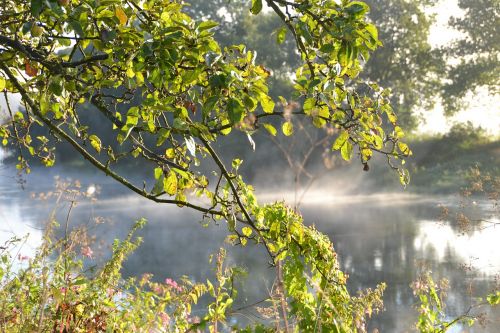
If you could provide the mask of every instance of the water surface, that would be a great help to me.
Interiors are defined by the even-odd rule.
[[[448,298],[448,312],[455,315],[464,312],[473,301],[473,295],[484,295],[495,286],[495,276],[500,270],[500,229],[473,230],[463,236],[455,225],[437,222],[440,211],[437,204],[455,205],[457,197],[425,197],[398,193],[394,194],[354,196],[324,193],[318,190],[310,192],[300,209],[305,220],[330,236],[338,253],[342,269],[350,275],[348,286],[352,292],[365,288],[372,288],[384,281],[388,286],[384,297],[386,311],[374,317],[370,323],[371,328],[377,328],[382,332],[409,332],[417,315],[414,305],[416,301],[409,286],[423,266],[433,271],[434,278],[447,277],[452,285]],[[97,201],[84,200],[72,210],[70,224],[91,223],[97,217],[104,217],[107,222],[97,227],[95,233],[102,244],[109,244],[115,238],[123,238],[134,221],[142,217],[148,219],[148,224],[140,233],[145,242],[129,259],[124,268],[124,276],[151,273],[158,279],[171,278],[176,279],[183,275],[202,282],[212,271],[207,258],[221,247],[228,247],[224,242],[226,234],[224,224],[204,226],[200,212],[152,203],[129,193],[111,179],[95,173],[70,172],[59,169],[37,169],[28,178],[23,190],[12,176],[13,171],[5,166],[0,172],[0,243],[13,235],[21,236],[28,232],[32,235],[21,250],[23,255],[30,255],[39,242],[43,225],[54,207],[53,200],[31,200],[31,192],[49,192],[53,185],[53,176],[62,172],[62,178],[81,179],[83,190],[97,186],[101,191]],[[249,277],[243,287],[241,304],[256,302],[265,297],[272,284],[274,270],[269,267],[267,255],[260,249],[249,247],[245,249],[230,249],[228,261],[248,268]],[[490,313],[491,324],[485,329],[476,328],[469,332],[500,332],[500,312]],[[60,220],[64,220],[69,205],[58,207],[56,214]],[[262,193],[265,199],[283,199],[282,193]],[[97,260],[108,253],[107,248],[95,249]],[[255,311],[241,311],[244,318],[254,318]]]

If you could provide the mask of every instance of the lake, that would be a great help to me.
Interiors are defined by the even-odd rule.
[[[474,301],[473,296],[484,295],[495,287],[500,269],[500,228],[475,229],[462,234],[457,226],[447,222],[439,222],[439,204],[458,205],[458,197],[427,197],[404,193],[363,195],[333,195],[314,188],[306,196],[300,208],[307,224],[313,224],[332,239],[343,270],[350,275],[348,286],[352,292],[386,282],[388,286],[384,295],[385,312],[377,315],[370,322],[370,329],[378,328],[380,332],[405,332],[410,330],[417,317],[414,307],[416,300],[409,286],[423,266],[431,270],[435,280],[447,276],[452,287],[448,294],[447,312],[453,315],[463,313]],[[152,273],[159,280],[186,275],[193,279],[202,281],[212,272],[207,258],[221,246],[229,246],[223,242],[226,235],[224,224],[203,226],[201,213],[187,209],[156,204],[132,195],[112,180],[97,173],[69,172],[62,169],[35,169],[26,179],[23,190],[19,184],[11,167],[3,166],[0,172],[0,244],[13,235],[31,234],[21,253],[29,256],[39,242],[43,226],[54,206],[54,200],[31,199],[33,193],[51,191],[54,176],[60,174],[62,178],[80,179],[83,189],[101,188],[97,201],[83,200],[71,212],[71,225],[90,223],[97,217],[103,217],[107,221],[94,229],[98,243],[109,244],[115,238],[123,238],[134,221],[142,217],[149,221],[140,234],[144,239],[143,244],[127,261],[123,271],[125,276]],[[251,247],[229,251],[228,262],[248,268],[249,276],[243,288],[241,304],[253,303],[267,296],[267,290],[271,287],[274,270],[269,267],[265,252]],[[476,327],[468,332],[500,332],[500,312],[496,309],[488,315],[492,322],[485,328]],[[268,193],[257,187],[265,201],[283,199],[284,193]],[[62,223],[65,218],[69,204],[57,208],[57,216]],[[106,246],[94,249],[96,260],[109,253]],[[242,310],[238,317],[252,320],[256,313],[251,310]],[[477,209],[486,209],[479,203]],[[454,332],[467,330],[457,328]]]

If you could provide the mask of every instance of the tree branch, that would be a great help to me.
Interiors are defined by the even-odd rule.
[[[106,54],[100,54],[85,58],[81,60],[70,62],[54,62],[46,60],[46,56],[43,52],[28,45],[25,45],[20,42],[16,40],[11,39],[5,36],[0,35],[0,45],[7,46],[13,49],[22,53],[29,59],[40,63],[51,70],[57,72],[61,72],[56,69],[60,66],[63,68],[72,68],[87,64],[89,63],[108,59],[110,55]]]
[[[53,124],[50,120],[43,116],[40,110],[30,97],[26,91],[6,65],[0,60],[0,68],[8,77],[19,92],[24,100],[36,116],[56,134],[58,135],[70,144],[76,151],[97,168],[134,192],[152,201],[160,203],[175,204],[181,206],[185,206],[207,214],[211,214],[221,216],[225,216],[222,212],[206,208],[184,201],[158,198],[142,190],[131,183],[123,177],[113,171],[98,160],[77,142],[72,137],[59,127]]]

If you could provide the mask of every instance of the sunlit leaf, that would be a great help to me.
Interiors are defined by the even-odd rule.
[[[175,195],[177,192],[178,181],[176,175],[171,169],[168,174],[164,179],[163,184],[163,188],[166,193],[170,195]]]
[[[276,128],[272,125],[268,123],[264,123],[262,124],[267,131],[273,136],[276,136],[277,132]]]
[[[285,136],[289,136],[293,134],[293,125],[290,121],[286,121],[288,122],[283,123],[282,127],[282,131]]]
[[[251,236],[252,232],[252,229],[249,227],[243,227],[242,230],[243,235],[247,237]]]
[[[268,95],[264,94],[261,95],[261,99],[260,101],[264,112],[269,113],[273,113],[275,105],[274,101]]]
[[[340,134],[334,142],[333,147],[332,145],[332,150],[339,150],[345,143],[348,139],[349,138],[349,134],[348,132],[344,130]]]
[[[260,13],[263,7],[262,0],[252,0],[252,5],[250,10],[252,14],[256,15]]]
[[[278,44],[282,44],[285,40],[287,31],[287,27],[284,26],[277,30],[276,39]]]
[[[95,135],[90,135],[89,138],[91,144],[94,149],[99,153],[100,153],[101,149],[101,142],[100,138]]]
[[[341,155],[344,160],[349,161],[351,160],[353,152],[353,147],[351,143],[348,139],[343,145],[341,148]]]
[[[116,17],[117,17],[121,25],[126,25],[128,18],[124,11],[122,7],[116,7],[115,12]]]

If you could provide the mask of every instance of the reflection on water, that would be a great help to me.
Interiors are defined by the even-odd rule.
[[[449,225],[436,225],[436,221],[427,221],[423,220],[420,224],[419,232],[414,241],[414,248],[418,251],[424,251],[431,248],[440,263],[445,261],[447,257],[451,253],[472,268],[488,275],[493,275],[499,272],[500,268],[500,248],[497,241],[500,240],[500,228],[491,228],[487,230],[473,230],[466,234],[459,234]]]
[[[460,314],[473,302],[467,291],[473,281],[475,295],[483,295],[494,287],[494,274],[500,271],[500,247],[495,245],[500,237],[500,230],[492,228],[473,231],[463,237],[453,225],[435,222],[439,212],[437,199],[398,195],[393,196],[342,197],[324,196],[322,201],[311,200],[304,203],[302,210],[305,220],[330,236],[338,253],[341,266],[350,275],[349,287],[353,292],[385,281],[388,285],[384,300],[387,311],[375,317],[369,326],[378,328],[382,332],[408,332],[417,315],[413,307],[415,300],[409,285],[416,276],[421,265],[433,271],[435,279],[447,276],[453,288],[449,294],[449,314]],[[212,272],[207,258],[224,244],[225,227],[212,224],[203,227],[200,213],[184,209],[156,204],[134,196],[130,196],[109,179],[92,174],[79,176],[87,185],[98,184],[103,192],[98,202],[82,202],[72,212],[72,223],[86,223],[100,215],[113,221],[100,226],[96,230],[97,238],[107,245],[115,238],[125,236],[134,220],[144,217],[150,222],[140,233],[145,242],[125,264],[124,275],[139,275],[146,272],[153,273],[158,279],[177,278],[185,274],[200,281]],[[22,235],[28,231],[33,235],[28,246],[35,247],[41,235],[39,230],[32,228],[45,220],[53,206],[48,202],[29,200],[30,191],[50,189],[50,177],[41,177],[42,170],[28,179],[26,191],[21,191],[13,179],[0,176],[0,242],[13,234]],[[241,303],[251,303],[266,297],[272,282],[273,270],[268,266],[266,254],[259,249],[250,247],[244,250],[230,251],[229,261],[247,267],[250,276],[243,288]],[[498,332],[499,321],[493,315],[489,318],[497,321],[484,330],[477,328],[473,332]],[[63,206],[58,213],[62,220],[65,213]]]

